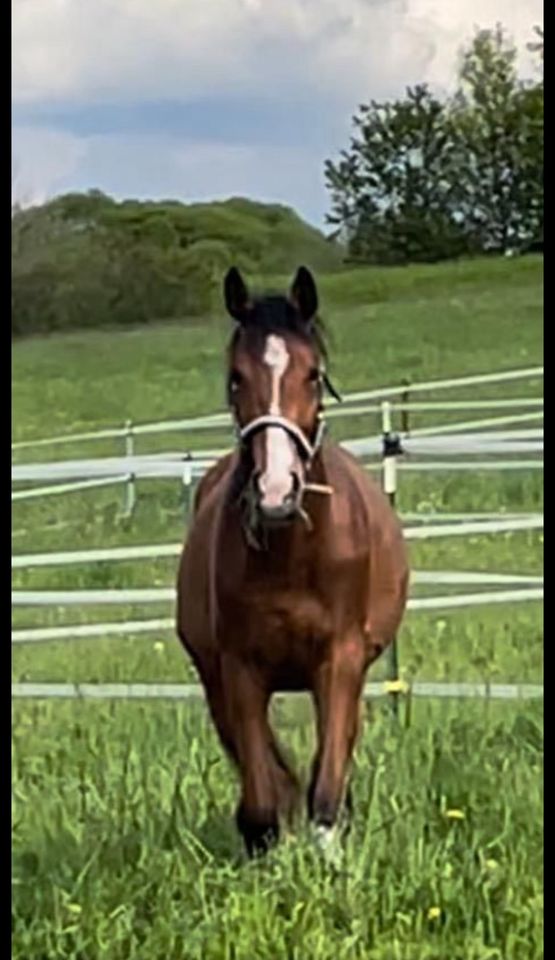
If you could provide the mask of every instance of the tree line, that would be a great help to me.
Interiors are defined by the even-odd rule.
[[[479,30],[461,56],[456,93],[444,100],[436,97],[425,84],[409,88],[402,99],[362,104],[353,118],[354,131],[349,146],[336,162],[328,160],[324,170],[333,208],[327,219],[347,245],[351,260],[384,264],[442,260],[459,256],[543,249],[543,30],[538,27],[528,49],[536,55],[537,78],[523,81],[517,74],[517,50],[499,25],[495,30]]]
[[[66,194],[39,206],[14,211],[12,218],[12,330],[13,336],[109,325],[132,326],[164,320],[203,317],[221,313],[221,279],[233,262],[253,278],[290,272],[292,265],[307,260],[319,271],[329,271],[342,265],[338,249],[287,207],[236,198],[224,202],[189,204],[172,201],[155,202],[128,200],[119,202],[95,189],[86,193]]]

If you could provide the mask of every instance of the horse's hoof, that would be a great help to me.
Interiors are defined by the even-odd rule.
[[[322,824],[318,824],[313,827],[314,837],[317,847],[327,864],[339,869],[343,859],[344,852],[339,829],[336,825],[328,826]]]

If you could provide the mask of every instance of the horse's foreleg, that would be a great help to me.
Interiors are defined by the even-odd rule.
[[[198,651],[188,650],[194,663],[205,691],[207,704],[212,720],[220,741],[228,755],[234,763],[238,764],[238,757],[234,734],[228,715],[221,669],[221,655],[213,652],[199,654]]]
[[[241,780],[242,794],[237,813],[237,826],[242,835],[249,855],[263,852],[279,838],[279,787],[276,775],[277,766],[273,740],[267,719],[268,693],[257,680],[256,675],[238,660],[226,657],[223,666],[223,674],[228,721],[233,734]]]
[[[343,641],[333,648],[330,660],[320,668],[315,679],[314,694],[317,715],[318,747],[308,794],[308,812],[310,818],[318,828],[323,840],[329,839],[336,824],[345,792],[346,779],[359,727],[360,700],[365,670],[365,657],[363,644],[356,638]]]

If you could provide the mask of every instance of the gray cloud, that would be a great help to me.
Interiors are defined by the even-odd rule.
[[[300,209],[319,220],[325,201],[321,182],[322,150],[314,141],[303,144],[307,105],[314,103],[314,121],[330,131],[330,141],[348,127],[349,116],[360,101],[400,94],[406,85],[424,81],[445,90],[453,81],[458,50],[477,26],[492,26],[500,19],[523,49],[533,24],[543,20],[541,0],[368,0],[258,0],[206,0],[194,4],[168,0],[13,0],[13,96],[16,116],[25,107],[25,116],[14,129],[14,157],[18,170],[16,192],[39,197],[73,186],[101,188],[146,195],[211,196],[218,190],[300,200]],[[194,125],[175,151],[159,127],[150,139],[146,133],[131,160],[128,134],[75,134],[33,119],[33,111],[45,111],[54,104],[70,104],[84,115],[89,104],[145,103],[163,99],[186,103],[205,99],[222,100],[222,112],[230,98],[291,104],[291,144],[222,143],[207,145]],[[295,128],[295,100],[303,100],[302,119]],[[330,142],[328,153],[333,154],[342,143]]]

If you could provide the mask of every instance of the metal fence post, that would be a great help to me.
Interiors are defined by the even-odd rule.
[[[383,463],[383,488],[391,505],[395,509],[397,485],[397,457],[402,451],[399,436],[392,431],[392,424],[391,405],[390,401],[383,401],[382,406],[382,435],[383,447],[382,451]],[[397,639],[395,636],[387,649],[388,683],[392,709],[395,716],[398,715],[398,704],[399,690],[394,689],[399,680],[398,673],[398,654]]]
[[[409,415],[409,411],[405,406],[401,412],[401,428],[402,432],[405,436],[409,436],[410,432],[410,427],[409,423],[410,419]],[[402,381],[405,388],[401,396],[401,404],[408,404],[410,399],[410,381],[406,378]]]
[[[134,473],[130,472],[127,481],[125,488],[124,509],[124,516],[130,517],[133,513],[137,498],[136,491],[136,479]],[[133,425],[131,420],[127,420],[125,424],[125,456],[129,458],[133,457],[134,453],[134,444]]]
[[[193,475],[192,467],[193,467],[191,454],[189,452],[184,458],[182,480],[184,498],[185,520],[189,519],[192,507]]]

